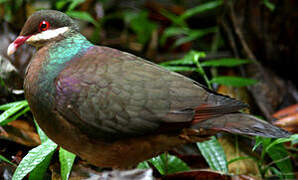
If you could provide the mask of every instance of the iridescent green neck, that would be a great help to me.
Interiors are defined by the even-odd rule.
[[[58,63],[59,65],[64,64],[69,61],[74,57],[80,54],[80,53],[84,53],[87,49],[93,46],[86,38],[79,33],[75,33],[77,34],[70,35],[66,38],[60,41],[53,44],[49,47],[49,58],[45,67],[44,68],[51,70],[49,71],[54,70],[51,68],[57,68]]]
[[[88,50],[87,49],[93,46],[86,38],[79,33],[74,33],[76,34],[70,34],[64,39],[57,42],[51,44],[47,47],[48,49],[48,54],[46,59],[43,63],[42,66],[42,70],[40,71],[39,82],[38,82],[41,87],[46,88],[54,88],[52,87],[53,83],[55,77],[56,78],[62,70],[66,67],[68,63],[67,62],[84,53]]]

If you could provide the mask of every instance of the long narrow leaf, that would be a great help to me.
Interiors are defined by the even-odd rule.
[[[59,153],[59,159],[61,167],[61,174],[62,180],[67,180],[69,176],[75,159],[76,155],[62,148],[60,148]]]
[[[264,5],[271,11],[274,11],[275,9],[275,4],[271,2],[268,0],[263,0]]]
[[[86,0],[74,0],[76,1],[72,0],[70,1],[71,3],[68,8],[68,11],[74,10],[75,8],[76,7],[80,4],[84,2]]]
[[[0,155],[0,160],[1,160],[14,166],[15,166],[17,165],[13,163],[6,158],[4,156]]]
[[[192,65],[195,63],[191,60],[193,59],[189,56],[189,58],[187,54],[183,59],[174,60],[170,61],[167,61],[165,62],[159,64],[163,66],[176,65]]]
[[[38,165],[37,166],[30,174],[29,179],[30,180],[44,179],[43,178],[51,161],[53,155],[55,151],[53,151]],[[35,119],[34,118],[34,122],[36,126],[37,131],[41,141],[41,143],[44,143],[49,139],[41,129],[37,123]]]
[[[202,62],[201,65],[203,67],[220,67],[218,66],[225,67],[233,67],[238,66],[244,64],[250,63],[253,61],[240,59],[232,58],[221,58],[223,59],[210,60]]]
[[[29,111],[30,111],[29,105],[28,107],[27,107],[13,116],[5,120],[0,123],[0,126],[2,126],[17,119],[19,117],[23,115]]]
[[[187,27],[187,25],[185,21],[175,14],[170,12],[163,9],[159,12],[161,12],[161,14],[173,22],[173,24],[178,25],[182,27]]]
[[[49,138],[48,138],[41,128],[39,126],[35,119],[34,120],[34,121],[37,131],[38,134],[42,143],[46,142]]]
[[[163,66],[176,65],[193,65],[195,64],[193,60],[193,55],[192,51],[188,53],[181,59],[168,61],[161,63],[159,64]]]
[[[228,165],[238,161],[247,159],[251,159],[255,161],[257,160],[253,157],[246,156],[248,157],[237,157],[232,159],[228,161]]]
[[[201,5],[197,6],[193,8],[189,9],[182,14],[179,18],[179,20],[184,20],[196,14],[205,12],[206,11],[210,11],[208,10],[214,9],[221,5],[222,3],[222,1],[220,0],[216,0],[214,1],[210,1]]]
[[[263,148],[265,148],[269,146],[270,144],[272,139],[270,138],[265,138],[260,136],[256,136],[255,139],[255,144],[253,148],[252,147],[252,151],[255,151],[261,144]]]
[[[253,85],[257,83],[259,81],[252,79],[239,77],[231,76],[217,76],[219,77],[215,77],[209,82],[214,83],[230,86],[239,87]]]
[[[186,33],[190,30],[188,28],[180,27],[170,27],[166,29],[163,33],[160,40],[160,42],[163,46],[165,43],[167,38],[174,36],[184,34],[188,34]]]
[[[0,123],[1,123],[14,114],[18,111],[26,106],[28,106],[28,102],[26,101],[21,101],[5,111],[0,115]]]
[[[220,144],[216,139],[215,137],[212,137],[210,140],[198,143],[197,144],[198,147],[204,157],[211,169],[226,173],[228,173],[228,168],[227,164],[226,156],[223,149]]]
[[[3,111],[4,111],[18,104],[26,102],[26,100],[21,100],[23,101],[19,101],[5,104],[0,106],[0,110]]]
[[[171,71],[183,72],[184,71],[196,71],[196,68],[194,67],[180,66],[164,66],[165,68]]]
[[[274,174],[278,176],[280,180],[281,179],[284,179],[281,171],[276,168],[272,166],[273,167],[269,167],[269,171],[270,169],[273,173]]]
[[[268,152],[270,148],[271,148],[278,144],[287,142],[292,141],[298,140],[298,134],[295,134],[290,137],[288,138],[280,138],[275,140],[266,147],[266,151]]]
[[[179,39],[175,42],[174,46],[176,47],[188,42],[196,40],[210,33],[212,33],[216,32],[217,28],[215,27],[210,27],[212,28],[200,29],[194,30],[190,30],[186,36]]]
[[[35,180],[44,179],[44,176],[48,168],[51,161],[52,157],[54,153],[54,151],[51,152],[51,153],[47,155],[45,159],[39,164],[31,171],[29,176],[29,180]]]
[[[29,151],[27,155],[24,157],[14,173],[12,180],[21,180],[29,173],[47,158],[47,156],[53,152],[57,148],[57,144],[56,144],[52,141],[49,138],[47,141],[40,145],[36,147]]]
[[[81,11],[67,11],[66,14],[73,18],[79,19],[85,21],[89,22],[95,25],[96,26],[98,26],[98,22],[87,12]]]

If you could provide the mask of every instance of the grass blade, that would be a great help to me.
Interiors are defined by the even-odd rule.
[[[0,160],[1,160],[12,165],[16,167],[17,165],[13,163],[6,158],[4,156],[0,155]]]

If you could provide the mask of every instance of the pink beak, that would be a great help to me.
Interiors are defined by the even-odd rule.
[[[14,54],[18,47],[25,43],[25,42],[29,37],[30,39],[30,35],[28,36],[18,36],[15,40],[15,41],[11,43],[8,47],[7,51],[7,55],[9,56],[13,54]]]

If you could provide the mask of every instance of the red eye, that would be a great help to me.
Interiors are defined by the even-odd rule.
[[[45,21],[42,21],[39,25],[39,29],[40,31],[44,31],[48,29],[50,26],[49,22]]]

